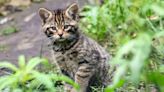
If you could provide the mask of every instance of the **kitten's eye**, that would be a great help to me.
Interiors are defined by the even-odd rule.
[[[56,27],[51,27],[47,29],[51,30],[49,31],[56,31]]]
[[[72,27],[69,25],[64,25],[64,29],[67,30],[68,30]]]
[[[56,30],[56,27],[51,27],[52,30]]]

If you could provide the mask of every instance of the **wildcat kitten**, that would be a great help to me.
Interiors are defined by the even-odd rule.
[[[53,47],[53,48],[55,60],[60,68],[61,72],[72,79],[77,83],[80,85],[80,92],[91,92],[91,86],[95,86],[104,87],[108,85],[109,85],[112,74],[109,77],[109,73],[108,71],[110,67],[109,68],[108,62],[110,58],[109,54],[105,51],[103,47],[102,47],[97,43],[93,40],[83,35],[80,31],[78,27],[78,22],[79,18],[78,13],[78,6],[75,2],[65,9],[59,9],[52,11],[49,10],[44,8],[40,8],[39,10],[39,14],[41,18],[43,23],[42,26],[43,31],[46,35],[49,39],[50,37]],[[68,92],[76,92],[72,87],[67,84],[65,84],[66,90]]]

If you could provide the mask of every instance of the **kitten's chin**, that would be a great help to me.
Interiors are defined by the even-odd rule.
[[[55,38],[57,39],[53,38],[51,39],[52,43],[68,43],[69,45],[69,43],[77,41],[77,38],[79,37],[71,36],[67,38],[62,37],[64,38]]]
[[[68,42],[68,39],[60,38],[61,39],[52,40],[53,43],[63,43]]]
[[[60,42],[63,42],[67,40],[63,38],[61,38],[57,40]]]

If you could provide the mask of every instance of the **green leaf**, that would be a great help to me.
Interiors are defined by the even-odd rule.
[[[26,66],[27,72],[30,72],[32,70],[38,65],[42,62],[43,62],[43,59],[38,58],[40,57],[36,57],[31,59],[28,61],[28,62]]]
[[[20,88],[16,88],[15,90],[14,88],[12,92],[22,92],[24,91]],[[28,92],[28,91],[27,90],[27,92]]]
[[[105,87],[105,92],[115,92],[115,89],[108,87],[106,89]]]
[[[127,72],[127,67],[128,69],[127,64],[125,64],[123,65],[119,67],[118,67],[117,71],[116,71],[114,76],[115,76],[113,80],[113,84],[111,84],[111,87],[114,88],[118,85],[121,79],[124,79],[123,75],[124,77]]]
[[[17,80],[17,78],[13,76],[6,76],[2,78],[0,78],[1,85],[0,83],[0,91],[1,91],[5,88],[13,86],[13,82],[14,84]]]
[[[21,55],[22,56],[19,56],[18,60],[19,66],[21,69],[25,68],[25,56]]]
[[[42,60],[41,64],[43,64],[45,66],[49,67],[50,65],[49,66],[50,62],[49,64],[48,59],[43,58],[40,60]]]
[[[17,71],[19,69],[17,67],[10,63],[6,62],[0,62],[0,67],[11,69],[13,71]]]
[[[41,73],[40,73],[36,71],[31,71],[31,72],[35,78],[37,80],[41,83],[45,85],[51,92],[55,92],[55,91],[52,80],[51,79],[48,75]]]
[[[151,8],[153,9],[154,13],[155,12],[159,15],[164,16],[164,7],[159,6],[158,4],[154,4],[154,6],[153,4]]]
[[[59,76],[55,75],[51,75],[51,79],[52,78],[57,81],[63,81],[71,85],[77,90],[79,90],[80,86],[71,79],[66,76],[61,75]]]
[[[126,80],[120,79],[118,83],[117,81],[117,84],[114,86],[107,86],[109,87],[105,88],[105,92],[115,92],[115,89],[123,86],[123,85],[125,81]]]

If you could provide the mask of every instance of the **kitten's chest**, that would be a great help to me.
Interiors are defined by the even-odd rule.
[[[60,53],[55,53],[55,57],[56,61],[60,68],[60,69],[70,72],[75,73],[77,71],[78,67],[78,58],[77,60],[78,56],[78,52],[76,51],[68,51],[70,52]]]

